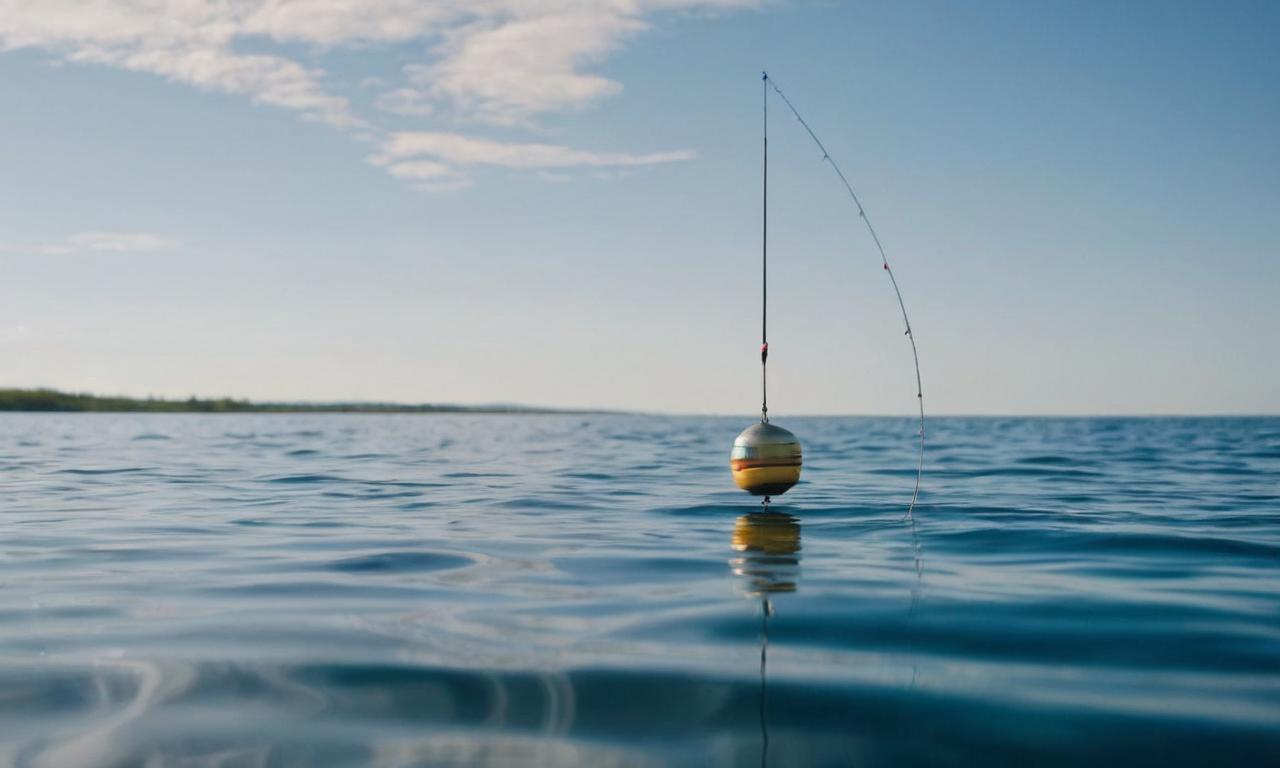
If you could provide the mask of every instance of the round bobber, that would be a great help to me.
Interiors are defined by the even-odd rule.
[[[784,493],[798,482],[801,472],[802,456],[800,443],[792,432],[767,422],[760,422],[748,427],[735,439],[731,454],[730,464],[735,484],[740,488],[758,496],[772,496]]]

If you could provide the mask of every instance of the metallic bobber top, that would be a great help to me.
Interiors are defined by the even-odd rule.
[[[736,486],[754,495],[765,496],[781,495],[797,483],[801,473],[802,455],[800,443],[792,432],[767,422],[759,422],[747,428],[735,439],[731,454],[730,464]]]

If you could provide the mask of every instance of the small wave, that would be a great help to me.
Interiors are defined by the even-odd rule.
[[[503,508],[549,510],[571,510],[592,509],[593,505],[574,501],[570,501],[562,497],[550,498],[539,496],[521,496],[516,498],[506,499],[495,503],[494,506]]]
[[[938,477],[957,478],[1005,477],[1085,478],[1093,478],[1105,476],[1101,471],[1051,466],[1019,467],[1014,466],[935,470],[929,474]],[[915,470],[910,468],[898,468],[894,469],[873,469],[867,470],[870,474],[893,476],[915,476]]]
[[[1091,462],[1085,462],[1075,458],[1061,455],[1039,455],[1024,457],[1017,459],[1017,463],[1041,466],[1072,466],[1091,465]]]
[[[332,475],[322,474],[299,474],[295,475],[286,475],[270,477],[265,479],[265,482],[285,484],[310,484],[336,482],[348,482],[345,478]]]
[[[723,558],[659,557],[590,556],[585,557],[558,558],[553,561],[557,568],[566,573],[592,577],[592,583],[683,581],[695,576],[717,576],[723,574],[725,566]]]
[[[748,502],[732,504],[702,504],[661,508],[654,510],[660,513],[680,517],[701,517],[738,515],[759,509],[760,503],[752,504]]]
[[[403,498],[416,498],[422,494],[413,490],[393,491],[384,491],[379,488],[374,488],[356,492],[342,491],[326,491],[323,495],[329,498],[380,500]]]
[[[1209,560],[1233,557],[1280,559],[1280,546],[1258,542],[1216,537],[1199,537],[1190,535],[1107,531],[1086,532],[1041,528],[1031,532],[1024,527],[996,527],[936,533],[931,539],[931,546],[969,554],[980,558],[988,556],[999,558],[1022,553],[1037,553],[1053,559],[1067,560],[1075,553],[1098,553],[1107,552],[1150,555],[1178,558],[1200,557]]]
[[[386,552],[332,561],[325,566],[325,569],[349,573],[398,573],[421,572],[453,569],[467,566],[475,563],[471,558],[448,553],[419,551],[400,551],[396,552]]]

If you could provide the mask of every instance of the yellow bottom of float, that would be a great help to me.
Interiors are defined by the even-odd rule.
[[[735,484],[741,489],[756,495],[779,495],[795,485],[799,479],[802,468],[798,465],[792,466],[774,466],[734,469],[732,473]]]

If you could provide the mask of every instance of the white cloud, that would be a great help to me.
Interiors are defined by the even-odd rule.
[[[476,138],[454,133],[430,132],[401,132],[392,134],[373,161],[378,164],[391,165],[405,158],[428,156],[456,166],[487,165],[521,169],[538,169],[580,166],[608,167],[649,165],[689,160],[695,153],[685,150],[640,154],[584,151],[564,146],[540,143],[510,143]]]
[[[0,49],[33,47],[53,51],[72,61],[102,64],[132,71],[146,72],[207,90],[244,95],[260,103],[296,110],[307,117],[342,128],[359,127],[363,122],[351,114],[346,99],[329,94],[320,83],[320,73],[282,56],[263,54],[241,54],[232,49],[233,42],[244,33],[243,12],[246,2],[217,2],[213,0],[101,0],[92,4],[70,0],[0,0]]]
[[[390,174],[397,177],[417,181],[433,181],[454,176],[456,172],[452,167],[445,164],[429,160],[413,160],[415,161],[385,163]]]
[[[249,4],[255,6],[244,20],[244,32],[254,35],[265,35],[277,41],[305,42],[334,46],[360,42],[402,42],[421,37],[438,27],[449,23],[466,14],[468,3],[445,0],[267,0]]]
[[[468,179],[467,170],[477,166],[486,166],[545,172],[552,169],[591,168],[626,168],[692,160],[696,154],[687,150],[666,151],[642,154],[588,151],[555,144],[501,142],[453,133],[431,132],[398,132],[389,136],[378,153],[369,158],[371,163],[385,168],[393,176],[419,182],[434,182],[427,186],[416,184],[419,188],[440,189],[438,182],[448,182],[448,189]],[[568,180],[564,174],[550,174],[555,181]]]
[[[578,108],[622,91],[622,84],[585,69],[602,60],[630,37],[649,28],[648,16],[664,11],[755,6],[756,0],[480,0],[469,5],[470,13],[460,15],[438,30],[443,41],[432,49],[438,58],[429,66],[413,65],[405,68],[406,85],[397,90],[397,99],[446,103],[473,120],[500,125],[524,125],[545,112]]]
[[[397,115],[415,117],[425,117],[434,113],[435,109],[429,98],[422,91],[411,88],[399,88],[380,94],[374,103],[378,108]]]
[[[375,164],[384,165],[390,175],[410,183],[413,188],[422,191],[448,191],[472,186],[471,179],[451,166],[431,160],[412,160],[408,161],[385,163],[375,162]]]
[[[601,76],[580,71],[580,65],[597,61],[616,46],[624,35],[641,31],[646,25],[635,18],[615,13],[597,11],[544,15],[464,26],[451,34],[441,49],[445,54],[442,60],[413,80],[431,96],[448,101],[475,119],[497,124],[521,124],[538,114],[557,109],[576,108],[621,91],[621,84]]]
[[[52,256],[91,253],[153,253],[176,249],[179,244],[173,240],[154,233],[93,231],[70,235],[59,242],[38,244],[0,243],[0,252],[46,255]]]
[[[581,108],[622,91],[622,84],[591,70],[633,36],[649,28],[656,14],[693,10],[713,10],[755,5],[754,0],[345,0],[0,0],[0,50],[32,48],[48,51],[67,61],[93,63],[154,75],[205,90],[240,95],[347,131],[357,138],[383,134],[382,127],[360,116],[325,71],[299,60],[297,43],[312,45],[312,56],[322,57],[330,48],[409,44],[420,59],[402,68],[398,83],[384,86],[373,102],[378,109],[409,119],[448,118],[509,126],[528,126],[545,114]],[[569,165],[628,165],[625,152],[597,164],[584,151]],[[511,145],[520,157],[546,158],[546,145]]]

